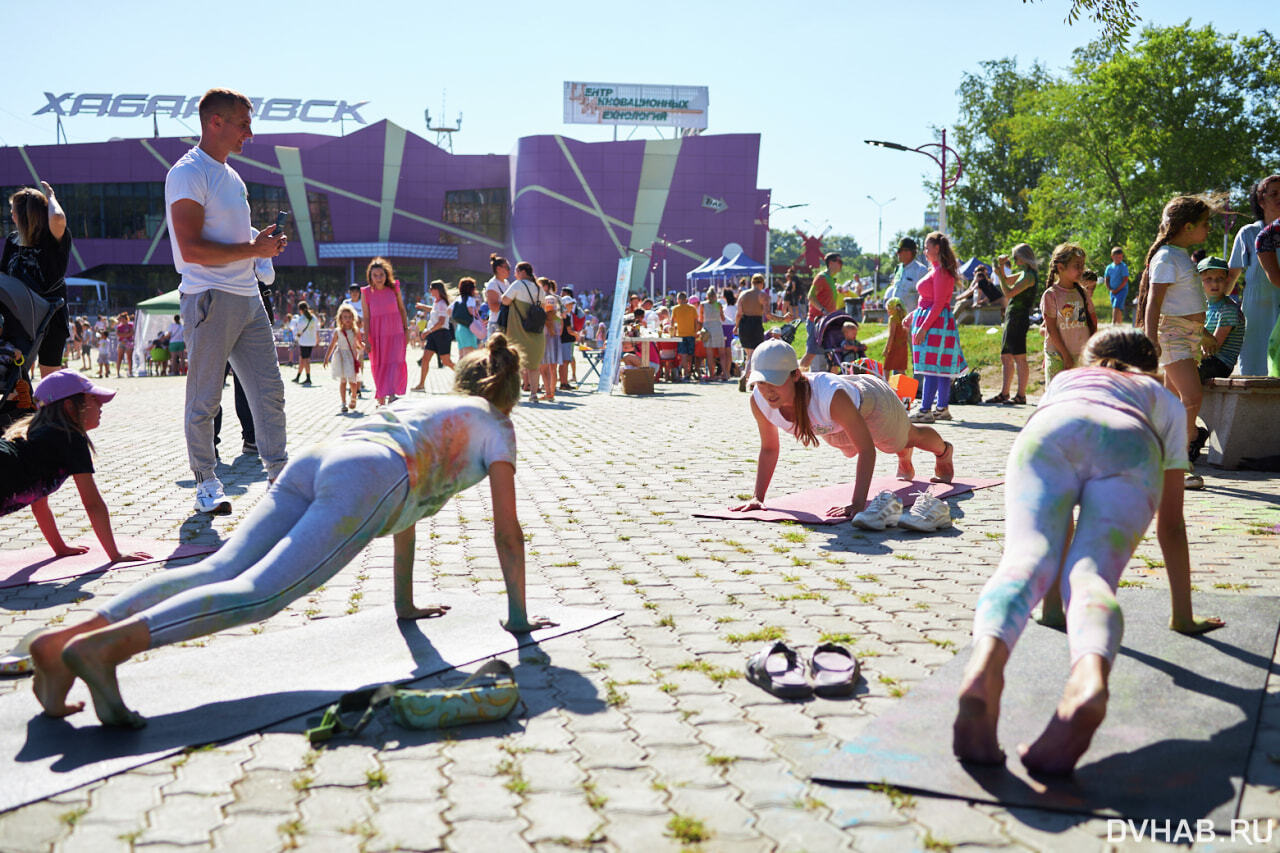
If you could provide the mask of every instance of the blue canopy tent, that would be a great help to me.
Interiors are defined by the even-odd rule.
[[[711,271],[719,264],[725,260],[723,257],[709,257],[693,269],[686,274],[686,279],[697,280],[703,280],[712,278]]]
[[[967,280],[972,280],[976,270],[980,266],[985,266],[990,271],[993,266],[973,257],[960,266],[958,270],[960,276]]]
[[[697,281],[725,281],[744,276],[750,276],[758,273],[763,274],[766,266],[753,260],[742,251],[731,258],[722,257],[713,259],[709,258],[693,270],[686,274],[687,279]]]

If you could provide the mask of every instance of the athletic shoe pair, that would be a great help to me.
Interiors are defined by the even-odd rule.
[[[902,503],[895,493],[883,490],[863,510],[852,518],[852,525],[857,528],[880,531],[893,526],[899,526],[920,532],[932,532],[951,525],[952,521],[948,504],[924,492],[917,493],[917,497],[911,508],[904,513]]]
[[[914,414],[909,416],[909,421],[913,423],[923,423],[927,424],[934,423],[938,421],[949,421],[954,419],[947,408],[941,408],[933,411],[925,410],[919,411]]]

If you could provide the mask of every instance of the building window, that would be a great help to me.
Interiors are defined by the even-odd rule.
[[[509,207],[509,193],[507,188],[493,188],[489,189],[446,191],[442,220],[463,230],[493,239],[505,241],[506,237]],[[441,233],[440,242],[454,244],[465,243],[465,237],[445,231]]]
[[[298,241],[296,214],[292,209],[285,187],[247,182],[250,209],[250,220],[253,225],[260,228],[274,223],[279,211],[290,210],[291,214],[286,222],[285,231],[290,241]],[[307,194],[313,234],[317,242],[333,242],[333,234],[327,194],[308,190]]]
[[[55,188],[59,202],[66,214],[73,239],[152,239],[165,220],[163,182],[123,182],[119,183],[59,183]],[[6,206],[9,197],[21,187],[0,187]]]

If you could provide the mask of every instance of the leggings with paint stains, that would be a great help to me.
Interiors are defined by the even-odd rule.
[[[1123,620],[1114,594],[1121,575],[1158,508],[1163,483],[1162,454],[1154,431],[1132,415],[1100,405],[1060,403],[1045,406],[1031,418],[1012,446],[1007,467],[1005,547],[1000,566],[981,592],[975,617],[974,638],[997,637],[1012,650],[1035,605],[1043,598],[1061,571],[1060,589],[1066,615],[1071,664],[1091,653],[1112,661],[1122,640]],[[1073,508],[1080,507],[1074,536],[1070,535]]]
[[[327,582],[346,565],[399,513],[409,492],[405,462],[390,449],[369,441],[346,441],[315,447],[292,459],[268,493],[217,552],[194,566],[157,572],[96,610],[112,624],[135,615],[148,625],[152,647],[183,641],[267,618]]]

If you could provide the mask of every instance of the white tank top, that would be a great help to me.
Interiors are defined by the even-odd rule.
[[[812,391],[807,410],[814,434],[820,436],[842,431],[844,427],[831,420],[831,406],[837,392],[842,391],[850,398],[856,409],[861,405],[861,386],[867,381],[880,381],[868,375],[839,375],[828,373],[806,373]],[[766,419],[782,430],[794,435],[795,425],[784,418],[779,410],[770,406],[758,389],[754,389],[752,398]]]

